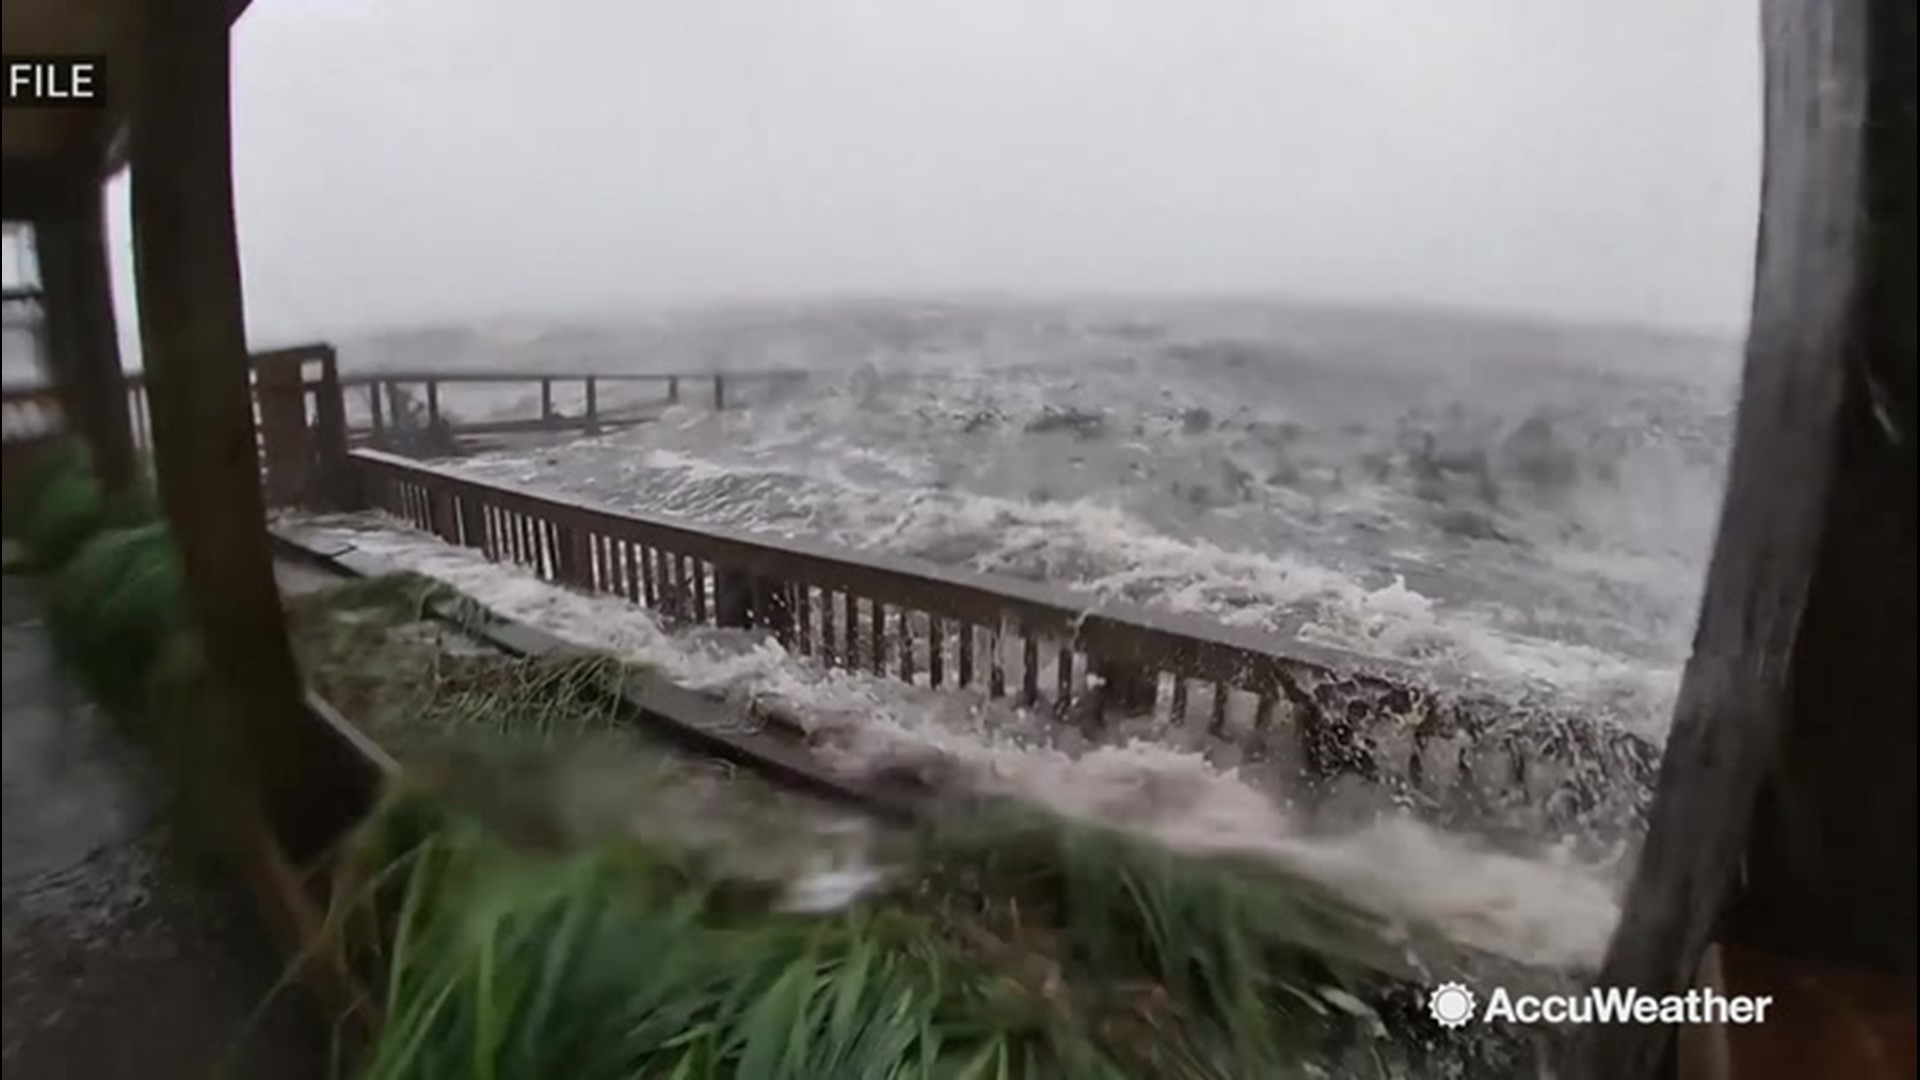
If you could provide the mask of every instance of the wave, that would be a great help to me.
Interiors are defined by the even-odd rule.
[[[936,350],[873,358],[768,392],[725,415],[685,405],[638,429],[540,452],[485,455],[462,464],[478,473],[580,493],[615,506],[906,554],[948,565],[1054,583],[1092,596],[1195,614],[1561,695],[1649,735],[1662,731],[1697,600],[1729,433],[1724,389],[1549,372],[1486,387],[1393,369],[1357,371],[1293,356],[1161,346],[1138,355],[1081,356],[1077,363],[980,363]]]

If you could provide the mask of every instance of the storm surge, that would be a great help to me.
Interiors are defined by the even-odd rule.
[[[1433,675],[1461,675],[1660,742],[1690,635],[1730,437],[1732,351],[1724,345],[1608,332],[1487,331],[1446,321],[1297,323],[1239,310],[1179,314],[939,309],[930,314],[791,315],[734,328],[702,354],[732,367],[804,367],[809,377],[745,397],[721,415],[691,404],[669,409],[655,422],[593,440],[461,460],[457,468],[623,508],[917,558],[1221,622],[1407,662]],[[503,613],[658,666],[675,680],[790,717],[834,768],[856,777],[908,771],[939,785],[1013,795],[1151,834],[1183,848],[1243,851],[1310,871],[1381,911],[1528,965],[1573,974],[1599,963],[1634,840],[1557,834],[1493,838],[1443,831],[1391,809],[1335,824],[1304,814],[1273,767],[1189,730],[1125,724],[1104,740],[971,691],[943,692],[820,665],[742,631],[669,632],[620,600],[579,596],[463,551],[365,520],[333,523],[343,539],[453,583]],[[665,370],[701,333],[634,331],[629,349]]]
[[[1302,332],[1222,317],[1170,321],[1014,318],[1004,313],[975,322],[951,314],[849,341],[845,330],[805,348],[768,330],[764,351],[728,354],[740,367],[772,361],[811,368],[810,378],[761,393],[720,416],[690,405],[619,436],[465,462],[477,474],[574,492],[619,507],[900,554],[1375,654],[1557,697],[1653,738],[1661,737],[1688,637],[1719,497],[1732,405],[1727,347],[1698,342],[1651,366],[1637,337],[1599,332],[1515,341],[1443,322],[1442,331]]]

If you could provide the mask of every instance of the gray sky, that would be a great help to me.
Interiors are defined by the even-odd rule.
[[[1428,302],[1719,329],[1744,325],[1758,185],[1759,91],[1755,0],[260,0],[238,28],[235,69],[238,205],[252,334],[263,341],[383,325],[726,296],[837,292],[1232,291]]]

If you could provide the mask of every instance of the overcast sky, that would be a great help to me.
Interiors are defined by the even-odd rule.
[[[261,341],[439,320],[751,295],[944,292],[1257,292],[1436,303],[1723,330],[1744,325],[1758,188],[1759,66],[1755,0],[255,0],[237,30],[234,79],[238,206],[251,331]]]

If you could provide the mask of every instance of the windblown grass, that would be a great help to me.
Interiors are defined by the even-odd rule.
[[[816,918],[773,911],[669,849],[610,842],[579,853],[518,849],[438,802],[401,799],[365,832],[347,865],[363,867],[362,881],[378,882],[354,916],[383,927],[373,957],[383,972],[388,1023],[364,1068],[366,1077],[668,1077],[1123,1076],[1076,1027],[1072,1016],[945,942],[927,919],[904,909],[873,906]]]
[[[456,597],[427,578],[399,575],[321,590],[294,602],[295,644],[321,691],[382,737],[417,749],[407,766],[416,786],[373,819],[347,858],[341,922],[383,993],[388,1025],[366,1065],[368,1076],[614,1077],[1075,1076],[1211,1077],[1284,1076],[1372,1045],[1382,1026],[1367,998],[1391,982],[1398,956],[1389,931],[1315,884],[1233,861],[1177,855],[1145,840],[1009,805],[970,806],[893,840],[887,884],[845,910],[811,917],[779,910],[787,866],[728,857],[740,846],[810,844],[791,807],[762,807],[720,830],[714,800],[688,796],[683,774],[698,767],[615,741],[619,680],[646,676],[595,656],[533,661],[467,650],[425,616]]]
[[[1302,881],[1244,877],[1232,866],[1177,856],[1141,841],[1009,806],[932,825],[908,838],[914,855],[895,868],[892,884],[838,911],[804,916],[779,909],[776,889],[727,873],[696,847],[603,833],[591,838],[511,825],[497,786],[437,782],[400,793],[360,831],[343,862],[336,924],[381,992],[388,1022],[364,1066],[365,1077],[1117,1077],[1224,1078],[1308,1076],[1310,1067],[1370,1062],[1385,1029],[1366,998],[1387,984],[1370,922]]]
[[[448,588],[418,574],[402,573],[344,583],[291,599],[289,609],[294,646],[304,672],[326,699],[377,736],[398,742],[501,738],[550,743],[617,729],[621,690],[649,676],[644,670],[592,651],[541,658],[514,657],[479,645],[429,614],[436,605],[472,619],[484,614]]]
[[[102,531],[151,523],[157,516],[157,503],[145,474],[125,491],[108,494],[93,474],[84,444],[67,439],[46,448],[14,484],[4,509],[7,535],[22,544],[31,568],[50,573],[65,565],[87,541]]]

